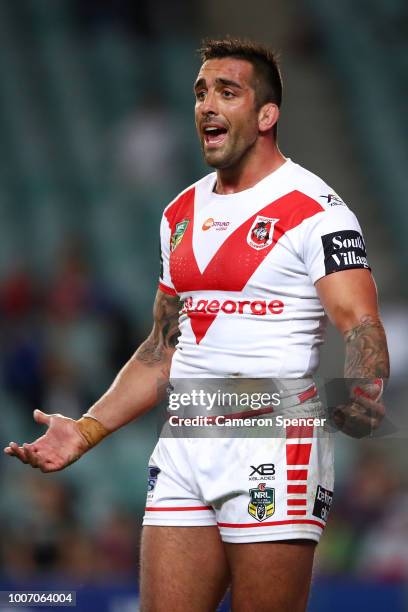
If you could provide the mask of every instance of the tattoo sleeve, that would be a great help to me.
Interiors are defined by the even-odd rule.
[[[345,365],[345,378],[373,378],[378,377],[387,379],[389,376],[389,360],[386,337],[382,323],[379,319],[369,315],[365,315],[360,320],[359,324],[344,334],[346,346]]]
[[[180,301],[178,297],[171,296],[159,291],[156,297],[153,310],[154,318],[154,325],[152,331],[147,339],[142,344],[137,351],[135,355],[136,359],[148,365],[154,366],[161,362],[168,362],[173,354],[179,334],[178,320],[180,307]]]

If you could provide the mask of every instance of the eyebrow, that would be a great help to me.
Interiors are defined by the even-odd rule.
[[[215,79],[216,86],[217,85],[229,86],[232,87],[237,88],[242,90],[243,88],[240,84],[232,80],[219,77]],[[199,78],[194,85],[194,90],[195,90],[204,85],[206,85],[206,80],[203,78]]]

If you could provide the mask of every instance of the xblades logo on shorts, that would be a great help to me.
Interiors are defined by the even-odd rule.
[[[268,463],[262,464],[256,467],[252,465],[250,467],[251,471],[249,475],[249,480],[258,480],[262,479],[273,480],[275,479],[275,465],[272,463]]]

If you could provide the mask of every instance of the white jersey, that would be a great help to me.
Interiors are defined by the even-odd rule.
[[[229,195],[220,195],[214,192],[216,173],[209,174],[180,194],[164,211],[161,226],[161,246],[162,266],[159,289],[183,300],[179,323],[181,334],[172,363],[170,378],[230,377],[267,378],[303,378],[312,375],[318,366],[318,348],[324,338],[325,314],[315,287],[316,281],[327,274],[355,268],[368,268],[363,237],[356,217],[330,187],[315,175],[288,159],[282,166],[249,189]]]

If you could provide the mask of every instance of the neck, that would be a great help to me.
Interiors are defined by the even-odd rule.
[[[282,154],[274,142],[272,146],[268,146],[266,150],[261,150],[250,151],[248,155],[240,163],[233,167],[217,169],[217,181],[215,189],[216,193],[223,195],[235,193],[251,188],[261,180],[276,170],[285,163],[286,159]]]

